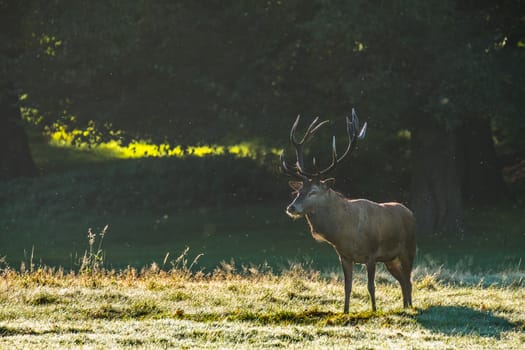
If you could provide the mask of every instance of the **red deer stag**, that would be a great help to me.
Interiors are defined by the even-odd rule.
[[[415,233],[415,220],[411,211],[403,205],[395,202],[383,203],[376,203],[366,199],[348,199],[332,189],[334,182],[333,178],[323,179],[325,175],[354,150],[358,139],[363,139],[366,131],[366,122],[360,132],[358,117],[352,109],[352,120],[346,118],[349,143],[343,155],[338,158],[334,136],[332,144],[332,162],[326,169],[312,172],[305,170],[303,159],[303,146],[328,121],[318,122],[318,117],[311,123],[302,139],[298,142],[295,136],[300,117],[298,116],[290,131],[290,142],[295,147],[296,157],[296,164],[289,164],[281,153],[280,169],[283,173],[295,179],[289,182],[290,187],[296,192],[296,197],[286,209],[286,213],[293,218],[305,217],[310,227],[312,236],[318,240],[327,242],[333,246],[339,256],[344,275],[344,287],[345,293],[344,312],[348,313],[352,283],[353,263],[367,264],[368,290],[370,295],[372,310],[376,310],[374,277],[377,262],[383,262],[388,270],[397,280],[401,286],[404,307],[412,306],[411,290],[412,292],[411,273],[416,250]]]

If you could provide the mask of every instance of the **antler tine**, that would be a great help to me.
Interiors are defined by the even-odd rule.
[[[338,158],[336,149],[335,136],[333,137],[332,150],[332,163],[325,169],[319,172],[319,175],[323,175],[330,171],[349,154],[353,152],[357,144],[357,140],[363,140],[366,134],[367,123],[365,122],[361,130],[359,132],[359,120],[356,112],[354,108],[352,108],[352,118],[351,120],[346,116],[347,131],[349,142],[347,147],[345,151],[342,156]]]
[[[301,142],[303,143],[308,141],[322,126],[330,122],[329,121],[328,119],[317,124],[317,122],[319,119],[319,117],[316,117],[312,123],[311,123],[306,132]]]
[[[298,115],[293,125],[292,126],[290,133],[290,141],[294,146],[296,150],[296,169],[300,172],[303,167],[303,152],[302,148],[306,135],[303,138],[300,142],[297,142],[295,135],[296,129],[299,123],[300,119],[300,115]]]
[[[362,140],[366,135],[367,122],[365,122],[362,129],[359,132],[359,120],[356,112],[354,108],[352,108],[352,117],[351,121],[348,117],[346,117],[347,131],[349,142],[347,148],[341,157],[336,161],[338,162],[342,161],[348,154],[352,153],[356,146],[358,140]]]
[[[295,121],[292,126],[291,130],[290,131],[290,141],[293,145],[297,145],[299,144],[295,139],[295,135],[296,129],[298,125],[300,119],[300,115],[298,115]]]
[[[319,175],[322,175],[330,171],[335,167],[338,162],[336,146],[336,140],[335,136],[333,136],[332,143],[332,161],[330,165],[326,168],[325,169],[318,172]]]
[[[304,141],[308,141],[320,128],[330,122],[328,121],[330,120],[325,120],[316,125],[316,126],[312,128],[312,125],[313,127],[314,123],[311,124],[307,131],[307,133],[305,136]],[[318,116],[317,118],[313,121],[317,121],[318,120]]]
[[[284,157],[284,150],[280,155],[280,164],[279,168],[281,172],[285,175],[303,180],[304,180],[308,179],[306,177],[295,170],[295,166],[292,166],[287,163]]]
[[[318,124],[317,123],[320,117],[316,117],[309,126],[306,131],[305,134],[302,139],[298,142],[295,137],[296,128],[297,128],[300,119],[300,115],[298,115],[298,116],[292,127],[290,134],[290,139],[291,143],[295,145],[299,145],[303,144],[309,140],[317,131],[318,129],[330,121],[326,120]]]
[[[357,136],[357,139],[362,140],[365,138],[366,134],[367,126],[367,122],[365,122],[362,128]],[[355,114],[357,128],[355,129],[359,129],[358,124],[359,126],[358,122],[357,113],[356,113],[354,108],[352,108],[352,114],[353,118]]]
[[[308,127],[301,141],[297,141],[295,137],[296,130],[300,120],[300,116],[299,114],[291,128],[290,137],[290,141],[294,146],[296,150],[296,156],[297,160],[295,168],[297,169],[297,171],[303,175],[312,177],[317,175],[315,174],[304,171],[304,162],[303,149],[304,143],[310,140],[311,138],[321,127],[329,122],[328,120],[318,123],[319,117],[316,117]]]

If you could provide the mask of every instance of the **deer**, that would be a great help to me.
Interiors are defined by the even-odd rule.
[[[346,116],[346,130],[348,137],[348,146],[341,156],[337,155],[335,135],[332,139],[331,163],[325,169],[319,170],[313,157],[313,171],[306,170],[304,164],[304,146],[320,128],[327,124],[328,120],[320,122],[318,117],[310,124],[301,140],[297,141],[295,133],[300,120],[299,115],[292,125],[289,138],[295,150],[296,159],[295,163],[289,163],[285,158],[284,150],[280,156],[280,171],[290,177],[289,186],[293,189],[295,197],[286,208],[286,214],[294,219],[305,217],[314,239],[331,244],[338,255],[343,272],[344,284],[344,313],[348,314],[349,308],[354,264],[365,264],[367,272],[367,286],[370,298],[372,311],[376,312],[375,287],[376,264],[381,261],[390,273],[399,283],[401,288],[404,308],[412,307],[412,290],[411,275],[416,249],[416,238],[415,219],[412,211],[402,204],[397,202],[377,203],[367,199],[351,199],[334,190],[335,179],[327,176],[342,160],[354,151],[358,140],[364,139],[366,132],[367,122],[360,131],[358,115],[352,108],[352,119]]]

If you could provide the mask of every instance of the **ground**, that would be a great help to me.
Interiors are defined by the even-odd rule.
[[[339,274],[325,275],[296,266],[279,274],[251,267],[236,272],[226,263],[211,273],[192,273],[186,269],[161,270],[155,265],[141,271],[130,269],[119,271],[93,271],[80,274],[45,268],[23,273],[5,269],[0,279],[0,349],[44,348],[48,349],[69,348],[281,348],[431,349],[516,349],[525,345],[525,294],[523,273],[509,271],[506,276],[493,276],[493,283],[487,284],[478,276],[417,268],[414,274],[414,308],[403,310],[400,288],[383,269],[378,272],[376,289],[378,312],[371,312],[363,271],[356,273],[350,315],[343,314],[343,286]],[[477,285],[467,282],[477,280]]]

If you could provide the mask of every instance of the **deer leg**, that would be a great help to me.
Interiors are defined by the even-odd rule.
[[[344,313],[348,313],[349,311],[349,306],[350,296],[352,288],[353,263],[353,262],[346,259],[342,257],[340,257],[341,264],[343,269],[344,279]]]
[[[376,264],[375,259],[374,261],[370,261],[366,264],[367,268],[368,286],[368,290],[370,295],[372,308],[373,311],[376,311],[375,290],[375,276]]]
[[[401,287],[403,299],[403,307],[408,307],[410,299],[409,296],[409,291],[407,287],[407,284],[404,271],[403,271],[398,259],[397,258],[389,262],[384,262],[387,269],[396,279],[399,283]]]
[[[401,262],[401,267],[406,284],[406,289],[407,299],[405,307],[412,307],[412,293],[411,272],[413,264],[413,258],[405,257],[401,256],[400,258]]]

